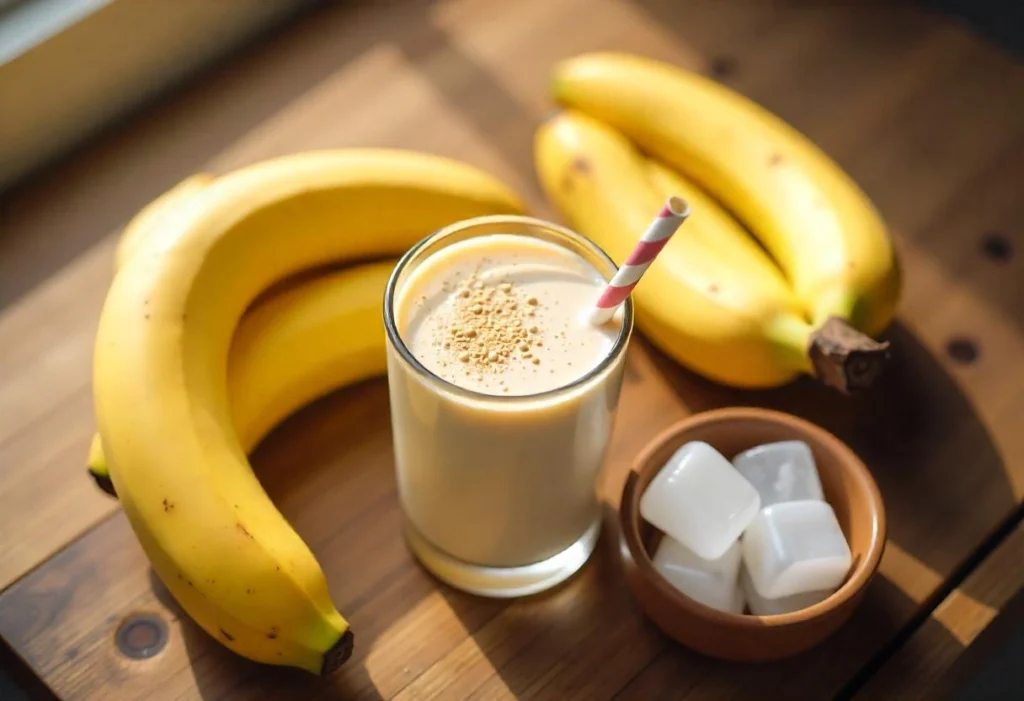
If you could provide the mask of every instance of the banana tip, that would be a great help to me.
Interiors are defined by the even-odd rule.
[[[89,473],[97,486],[105,493],[112,497],[117,498],[117,494],[112,481],[108,475],[104,475],[89,471]]]
[[[324,676],[330,674],[339,668],[351,657],[354,647],[354,636],[351,630],[346,630],[339,639],[324,655],[323,664],[321,670],[321,675]]]

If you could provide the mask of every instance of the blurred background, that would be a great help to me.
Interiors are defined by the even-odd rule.
[[[0,155],[0,192],[23,180],[92,135],[115,124],[235,52],[262,39],[297,16],[325,4],[370,4],[353,0],[0,0]],[[869,0],[857,4],[916,4],[950,15],[1019,55],[1024,49],[1024,3],[1013,0]],[[697,0],[750,5],[822,6],[850,4],[851,0],[810,0],[787,2],[776,0]],[[403,5],[423,5],[417,1],[378,0],[401,13]]]

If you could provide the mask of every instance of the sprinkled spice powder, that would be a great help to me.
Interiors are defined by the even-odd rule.
[[[522,297],[513,283],[488,284],[474,274],[459,284],[452,300],[454,307],[451,323],[438,329],[434,339],[434,346],[448,351],[460,362],[466,366],[466,372],[497,374],[503,372],[510,360],[521,359],[536,365],[542,361],[536,354],[536,348],[542,345],[538,337],[540,330],[536,324],[526,325],[524,320],[540,304],[536,297]]]
[[[455,243],[433,255],[411,274],[396,302],[397,324],[409,350],[429,372],[458,387],[491,396],[522,396],[537,395],[568,386],[603,360],[614,345],[620,329],[614,322],[598,327],[586,322],[580,311],[590,308],[605,283],[594,267],[575,254],[547,242],[499,234]]]

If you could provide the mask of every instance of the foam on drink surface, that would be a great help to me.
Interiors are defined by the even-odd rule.
[[[558,245],[529,237],[509,234],[495,234],[458,242],[432,255],[411,274],[397,300],[399,332],[408,349],[427,370],[453,384],[484,394],[517,396],[537,394],[569,385],[596,367],[609,355],[621,328],[621,311],[610,323],[597,327],[586,322],[584,311],[590,309],[606,281],[588,261]]]

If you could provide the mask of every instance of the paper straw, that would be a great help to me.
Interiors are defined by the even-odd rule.
[[[636,246],[603,291],[590,315],[590,322],[596,325],[604,324],[613,317],[617,308],[629,295],[647,269],[690,213],[689,206],[682,198],[671,196],[654,219],[648,229],[644,232]]]

